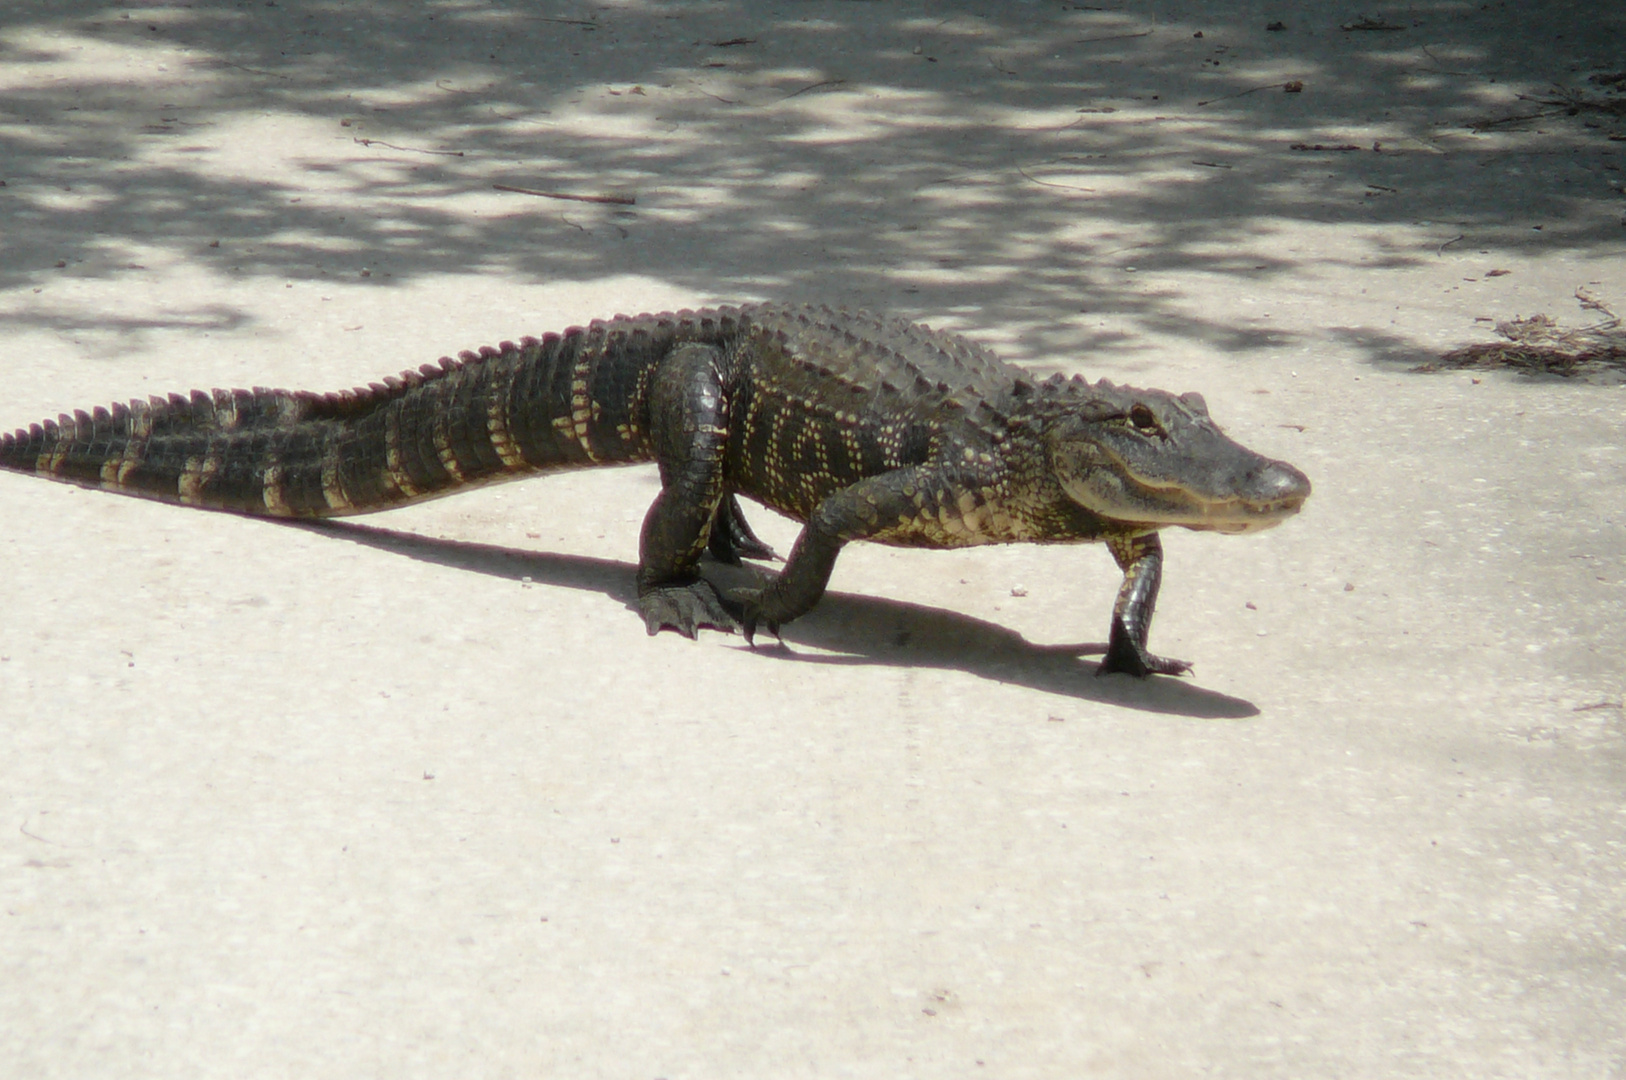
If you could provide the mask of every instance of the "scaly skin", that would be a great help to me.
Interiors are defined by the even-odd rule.
[[[328,395],[272,390],[198,392],[67,415],[0,438],[0,467],[91,487],[218,510],[298,518],[367,513],[502,480],[594,466],[655,461],[663,485],[643,524],[638,577],[640,608],[650,633],[669,628],[692,637],[699,627],[776,631],[817,604],[841,547],[855,539],[934,549],[1009,542],[1107,542],[1124,573],[1101,672],[1179,674],[1190,665],[1155,656],[1145,648],[1163,564],[1156,529],[1168,525],[1232,532],[1260,531],[1294,514],[1311,490],[1303,474],[1224,438],[1199,397],[1055,378],[1041,384],[966,339],[895,319],[810,306],[750,305],[607,320],[442,361],[365,388]],[[745,523],[735,496],[745,495],[805,523],[781,575],[764,589],[724,599],[699,573],[703,551],[729,562],[772,556]]]

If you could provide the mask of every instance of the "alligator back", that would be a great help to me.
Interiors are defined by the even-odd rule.
[[[861,480],[922,462],[941,451],[944,434],[953,431],[959,438],[1002,437],[1008,428],[998,406],[1009,402],[1018,380],[1029,376],[966,338],[894,317],[815,306],[762,305],[748,308],[751,329],[734,358],[728,426],[727,471],[729,485],[803,522],[827,498]]]

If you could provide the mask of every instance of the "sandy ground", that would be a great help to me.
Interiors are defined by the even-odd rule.
[[[1258,539],[1174,533],[1153,647],[1197,662],[1189,680],[1106,678],[1041,646],[1102,637],[1118,575],[1103,549],[848,550],[823,605],[774,648],[646,634],[630,607],[637,527],[657,483],[647,468],[510,484],[320,532],[0,477],[0,1076],[1154,1077],[1618,1077],[1626,1074],[1626,729],[1626,391],[1618,380],[1408,370],[1518,314],[1588,324],[1575,290],[1626,311],[1626,118],[1603,76],[1626,67],[1626,12],[1611,4],[1133,3],[1106,11],[1065,3],[206,3],[171,5],[11,1],[0,17],[0,425],[158,391],[261,384],[335,390],[466,348],[621,312],[767,297],[884,307],[968,332],[1034,368],[1200,392],[1235,437],[1307,470],[1317,490],[1301,517]],[[635,205],[556,200],[493,187],[635,198]],[[760,509],[752,517],[783,549],[795,530]]]

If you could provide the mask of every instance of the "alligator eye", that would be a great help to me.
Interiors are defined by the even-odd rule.
[[[1140,430],[1152,432],[1159,430],[1159,426],[1152,410],[1144,404],[1137,403],[1130,410],[1129,417],[1134,426]]]

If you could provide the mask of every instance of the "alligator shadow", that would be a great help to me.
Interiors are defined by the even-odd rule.
[[[954,669],[996,681],[1064,696],[1157,713],[1216,719],[1237,719],[1259,715],[1254,704],[1166,676],[1140,681],[1123,675],[1097,679],[1098,663],[1078,657],[1078,646],[1034,644],[1005,627],[943,609],[854,594],[828,592],[813,612],[786,628],[786,645],[768,645],[764,651],[794,662],[831,665],[876,664]],[[491,545],[426,537],[357,523],[326,520],[285,523],[290,527],[321,533],[426,562],[513,580],[598,592],[620,601],[635,612],[634,565],[616,560],[573,555],[519,551]],[[760,571],[709,564],[706,575],[723,589],[760,582]],[[840,655],[814,655],[795,651],[799,643]]]

